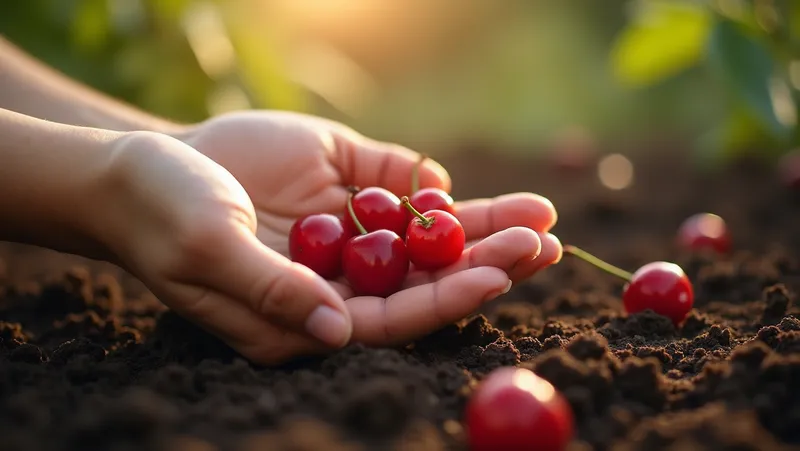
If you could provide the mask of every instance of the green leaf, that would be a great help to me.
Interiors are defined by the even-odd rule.
[[[625,84],[637,86],[651,85],[675,75],[697,63],[701,56],[711,23],[709,11],[702,5],[696,2],[647,0],[641,4],[633,20],[617,37],[612,47],[611,54],[612,67],[616,77]]]
[[[709,38],[708,45],[708,59],[711,66],[726,86],[738,100],[744,103],[752,112],[764,128],[775,138],[785,140],[791,136],[792,126],[781,121],[776,113],[770,86],[774,72],[774,62],[764,44],[747,34],[735,23],[721,17],[716,23]]]

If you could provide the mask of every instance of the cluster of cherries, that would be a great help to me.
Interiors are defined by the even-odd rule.
[[[512,367],[501,367],[491,372],[479,385],[468,401],[464,418],[470,447],[474,451],[500,451],[504,450],[527,451],[564,451],[570,443],[575,431],[574,416],[570,405],[563,396],[551,383],[527,369]],[[564,250],[627,280],[623,295],[625,310],[630,313],[650,309],[669,318],[677,324],[683,321],[692,307],[693,301],[692,285],[681,268],[673,263],[660,261],[648,263],[632,274],[608,264],[573,246],[565,245]],[[686,219],[678,229],[677,244],[681,249],[695,251],[708,250],[724,254],[730,250],[731,239],[724,221],[719,216],[708,213],[699,213]]]
[[[292,226],[289,237],[289,250],[291,259],[308,267],[324,278],[331,280],[343,276],[357,295],[386,297],[399,290],[411,267],[425,271],[431,271],[453,264],[461,255],[465,246],[465,233],[454,213],[452,196],[437,188],[419,189],[419,167],[424,160],[424,155],[412,172],[412,196],[399,198],[387,189],[374,186],[361,189],[351,186],[347,206],[347,213],[342,217],[327,213],[312,214],[299,219]]]

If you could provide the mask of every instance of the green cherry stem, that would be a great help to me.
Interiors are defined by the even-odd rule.
[[[588,262],[613,275],[615,275],[629,282],[630,282],[633,276],[631,273],[606,262],[573,245],[563,245],[563,251],[570,254],[571,254]]]
[[[361,235],[366,235],[367,233],[366,229],[363,226],[358,219],[354,211],[352,204],[352,199],[355,194],[351,191],[350,195],[348,196],[347,207],[350,216]]]
[[[408,197],[404,195],[401,199],[401,203],[415,216],[419,219],[423,227],[427,229],[431,227],[431,226],[435,221],[435,217],[427,218],[422,214],[411,205]]]
[[[420,154],[420,157],[417,163],[412,170],[411,183],[411,193],[413,194],[420,190],[419,175],[419,170],[424,161],[428,158],[427,154]]]

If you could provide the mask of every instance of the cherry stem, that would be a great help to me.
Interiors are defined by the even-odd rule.
[[[401,203],[415,216],[419,219],[423,226],[427,229],[434,223],[435,219],[434,217],[428,218],[426,217],[413,207],[410,202],[408,196],[403,196],[401,199]]]
[[[350,195],[347,202],[347,208],[351,218],[353,221],[357,229],[361,235],[365,235],[368,233],[358,219],[354,211],[352,204],[352,199],[355,194],[351,191]]]
[[[412,190],[412,194],[417,192],[420,188],[419,177],[419,170],[424,161],[428,158],[427,154],[420,154],[420,157],[417,163],[412,170],[411,186]]]
[[[563,245],[563,251],[580,258],[588,262],[613,275],[615,275],[625,280],[630,282],[633,276],[631,273],[606,262],[573,245]]]

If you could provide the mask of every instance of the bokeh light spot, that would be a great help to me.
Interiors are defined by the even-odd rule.
[[[630,160],[626,157],[620,154],[612,154],[602,158],[598,164],[598,176],[602,184],[606,187],[613,190],[619,190],[627,188],[633,183],[634,175],[634,167]]]

